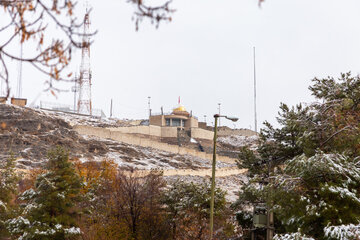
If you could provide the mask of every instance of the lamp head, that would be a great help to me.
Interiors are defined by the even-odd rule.
[[[240,118],[228,116],[225,116],[225,118],[230,120],[234,122],[237,122],[239,119]]]

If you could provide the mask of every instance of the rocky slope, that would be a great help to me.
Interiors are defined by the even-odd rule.
[[[202,159],[187,155],[179,155],[153,149],[92,137],[82,136],[73,130],[69,122],[74,121],[95,126],[99,126],[102,124],[113,126],[119,123],[113,123],[107,120],[101,121],[94,119],[65,114],[56,113],[26,108],[22,108],[4,104],[0,104],[0,161],[12,156],[17,160],[17,168],[28,168],[41,167],[47,156],[48,151],[57,146],[61,146],[69,150],[71,157],[75,157],[85,161],[93,160],[98,161],[105,159],[113,159],[122,168],[151,169],[155,168],[170,169],[192,169],[209,168],[210,164],[208,160]],[[219,162],[217,167],[232,167],[235,165]]]

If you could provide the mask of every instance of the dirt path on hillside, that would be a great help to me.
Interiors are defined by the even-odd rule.
[[[212,169],[201,169],[197,170],[187,169],[160,169],[158,170],[163,172],[163,176],[197,176],[204,177],[208,176],[210,177],[212,173]],[[227,167],[229,168],[224,168],[216,169],[216,177],[225,177],[229,176],[242,174],[246,173],[247,169],[240,169],[236,167]],[[136,173],[141,176],[143,176],[149,174],[151,170],[136,170]]]

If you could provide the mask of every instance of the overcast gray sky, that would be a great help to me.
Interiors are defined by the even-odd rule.
[[[147,97],[151,95],[151,106],[154,112],[159,112],[162,105],[165,111],[171,111],[180,95],[184,106],[202,121],[207,114],[208,123],[212,122],[211,116],[217,112],[217,103],[221,103],[222,113],[240,117],[237,128],[254,128],[253,105],[253,62],[252,47],[256,46],[257,60],[258,126],[266,119],[274,124],[280,102],[291,104],[313,101],[307,89],[313,77],[339,76],[340,72],[352,71],[355,75],[360,72],[360,0],[268,0],[259,8],[256,0],[174,0],[172,6],[176,10],[171,23],[162,23],[158,29],[146,21],[140,25],[140,30],[136,33],[132,17],[134,8],[123,0],[108,0],[104,1],[92,0],[91,28],[99,31],[91,47],[92,87],[93,106],[104,110],[109,116],[110,98],[114,100],[114,116],[121,118],[145,118],[147,114]],[[43,87],[44,77],[29,66],[24,66],[23,81],[23,96],[32,102]],[[73,97],[72,93],[61,93],[57,99],[48,93],[41,96],[38,100],[73,104]],[[81,51],[77,50],[73,69],[80,65]],[[16,82],[16,71],[11,81]],[[71,85],[62,85],[70,90]],[[227,125],[233,127],[233,123],[227,122]]]

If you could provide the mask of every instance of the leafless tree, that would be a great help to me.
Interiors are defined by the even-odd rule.
[[[134,172],[133,173],[127,174],[119,173],[116,178],[116,188],[114,192],[114,210],[117,214],[119,219],[124,220],[133,239],[139,239],[139,234],[144,233],[148,234],[152,232],[152,236],[147,236],[146,239],[163,239],[158,234],[164,235],[163,229],[156,231],[156,229],[161,225],[160,220],[162,213],[160,200],[161,194],[161,189],[166,185],[160,173],[153,172],[143,177]],[[152,229],[150,228],[147,219],[152,223]],[[143,231],[145,226],[146,231]]]
[[[8,65],[10,60],[27,63],[46,75],[51,79],[47,81],[48,88],[53,94],[57,90],[54,86],[53,81],[71,81],[72,72],[65,72],[72,58],[72,53],[74,48],[81,48],[84,43],[81,38],[85,35],[82,30],[84,19],[74,14],[75,8],[79,3],[72,0],[0,0],[0,11],[2,11],[2,19],[0,25],[0,79],[5,82],[6,88],[6,97],[10,96],[9,79],[10,75]],[[144,19],[150,19],[157,27],[161,21],[171,21],[171,14],[174,10],[170,9],[169,5],[171,1],[167,1],[159,6],[151,6],[146,4],[141,0],[127,0],[136,7],[134,14],[134,19],[137,30],[140,22]],[[22,44],[26,48],[30,48],[34,50],[26,56],[19,53],[15,53],[11,50],[11,46],[19,46]],[[87,35],[93,35],[97,32],[92,32]]]

